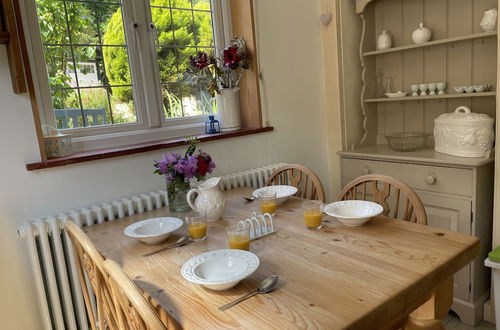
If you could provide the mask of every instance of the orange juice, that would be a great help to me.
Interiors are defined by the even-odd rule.
[[[277,205],[275,201],[273,200],[269,201],[265,201],[260,202],[260,208],[262,213],[266,213],[273,214],[276,212]]]
[[[190,223],[188,226],[188,232],[192,239],[197,240],[197,239],[201,239],[205,237],[207,232],[207,227],[206,223]]]
[[[309,210],[305,210],[303,214],[306,226],[309,228],[317,228],[321,226],[322,224],[322,219],[323,213],[319,210],[311,209]]]
[[[245,235],[234,235],[236,236],[229,237],[228,244],[229,244],[229,248],[232,249],[249,250],[250,241],[249,236]]]

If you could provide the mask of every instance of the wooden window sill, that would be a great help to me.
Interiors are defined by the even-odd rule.
[[[171,139],[145,143],[120,147],[76,153],[65,157],[55,158],[49,159],[46,161],[37,162],[26,164],[27,171],[31,171],[56,167],[92,161],[117,157],[158,150],[171,148],[187,144],[184,138],[175,138]],[[212,141],[260,133],[273,131],[274,127],[263,127],[265,128],[241,129],[237,131],[215,134],[208,134],[198,135],[198,139],[202,142],[207,141]]]

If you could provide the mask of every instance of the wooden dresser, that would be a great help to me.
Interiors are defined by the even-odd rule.
[[[495,118],[497,114],[496,98],[497,94],[498,31],[482,31],[480,24],[484,11],[493,8],[499,8],[499,0],[339,0],[335,17],[338,29],[339,87],[342,136],[342,151],[340,155],[341,180],[343,184],[361,175],[370,173],[390,175],[406,183],[417,192],[425,205],[430,225],[476,236],[481,239],[481,254],[473,263],[455,275],[454,302],[453,309],[464,323],[474,325],[482,319],[483,305],[490,295],[490,275],[482,263],[491,247],[493,214],[494,159],[456,157],[434,152],[434,120],[442,114],[453,112],[458,106],[466,106],[476,113],[483,113]],[[411,152],[395,152],[388,147],[385,135],[397,132],[422,132],[429,135],[424,149]],[[384,96],[385,91],[403,91],[412,95],[411,86],[415,84],[433,84],[446,81],[445,93],[391,98]],[[433,32],[430,42],[414,44],[411,36],[421,22]],[[491,84],[491,91],[480,93],[455,93],[454,87]],[[392,48],[380,50],[376,47],[376,39],[384,30],[392,36]]]
[[[488,269],[482,264],[491,247],[492,218],[493,214],[493,184],[494,158],[460,158],[434,152],[431,147],[411,152],[397,152],[384,145],[374,145],[352,151],[344,151],[340,153],[342,168],[342,187],[358,176],[369,174],[383,174],[395,177],[406,183],[415,190],[425,206],[430,226],[476,236],[480,238],[481,244],[480,254],[476,260],[456,274],[454,280],[454,298],[453,309],[464,323],[475,324],[482,318],[483,305],[490,295],[489,285],[490,281]]]

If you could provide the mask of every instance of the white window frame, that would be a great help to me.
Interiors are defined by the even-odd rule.
[[[76,152],[103,149],[204,133],[204,123],[207,119],[207,115],[166,119],[163,113],[163,107],[157,57],[155,43],[156,31],[152,23],[149,0],[121,0],[124,26],[128,48],[133,94],[136,109],[137,123],[131,123],[70,129],[61,131],[72,134],[73,148]],[[55,120],[50,91],[36,9],[36,0],[22,0],[20,3],[29,57],[32,69],[35,94],[40,111],[41,124],[55,126]],[[214,34],[216,51],[221,49],[232,39],[232,28],[230,10],[230,0],[211,0],[213,14]]]

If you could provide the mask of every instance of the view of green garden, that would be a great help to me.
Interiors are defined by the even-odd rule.
[[[58,127],[70,128],[106,124],[116,124],[136,122],[137,117],[133,94],[133,87],[129,58],[129,47],[133,47],[133,43],[125,37],[121,0],[36,0],[40,30],[52,99]],[[213,53],[214,47],[210,0],[150,0],[152,20],[157,30],[157,55],[165,117],[170,118],[193,116],[214,112],[214,98],[201,86],[193,86],[186,83],[183,78],[183,74],[187,68],[189,56],[201,50]],[[67,109],[78,109],[82,112],[101,109],[105,118],[80,116],[77,123],[70,120],[64,123]]]

